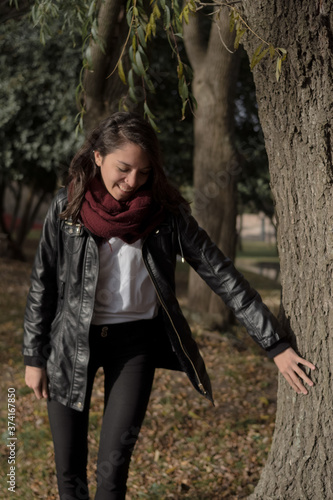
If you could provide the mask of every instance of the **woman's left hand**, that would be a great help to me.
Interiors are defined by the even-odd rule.
[[[307,390],[302,383],[300,378],[310,386],[314,385],[312,381],[298,365],[301,364],[313,370],[316,368],[313,364],[297,355],[297,353],[290,347],[284,351],[273,358],[276,365],[281,373],[285,378],[291,387],[299,394],[308,394]]]

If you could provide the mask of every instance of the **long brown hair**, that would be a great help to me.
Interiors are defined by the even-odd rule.
[[[155,201],[173,213],[177,213],[181,210],[189,211],[188,203],[181,195],[178,189],[170,184],[163,169],[159,142],[154,130],[148,122],[135,113],[125,112],[116,112],[106,119],[89,135],[83,145],[74,157],[70,165],[67,182],[70,192],[70,198],[67,206],[60,216],[62,219],[70,218],[75,222],[79,217],[81,207],[84,195],[92,179],[99,174],[99,170],[95,163],[94,156],[94,151],[98,151],[103,157],[122,147],[125,143],[132,143],[141,147],[146,153],[149,159],[152,174],[146,183],[151,186],[153,197]]]

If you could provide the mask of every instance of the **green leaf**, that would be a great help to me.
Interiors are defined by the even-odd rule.
[[[189,66],[190,65],[184,64],[184,70],[189,79],[192,80],[193,78],[193,71],[191,67]]]
[[[93,40],[96,40],[98,37],[98,31],[97,22],[98,21],[94,20],[91,27],[91,32]]]
[[[136,36],[134,35],[133,34],[132,41],[133,52],[135,55],[137,44]]]
[[[257,59],[257,63],[259,63],[266,55],[269,51],[269,47],[268,47],[262,51],[259,55]]]
[[[235,27],[235,13],[233,8],[230,13],[230,32],[234,32],[233,31]]]
[[[145,52],[143,47],[139,44],[138,47],[138,51],[140,52],[142,59],[143,63],[145,66],[145,68],[147,64],[148,66],[148,58]]]
[[[191,99],[193,107],[196,109],[198,108],[198,104],[193,94],[191,94]]]
[[[136,64],[139,72],[139,75],[142,76],[145,74],[145,69],[142,60],[141,55],[139,50],[138,50],[135,55]]]
[[[181,77],[179,81],[178,88],[179,94],[183,101],[187,99],[188,97],[188,88],[184,77]]]
[[[276,73],[276,78],[277,82],[279,81],[281,73],[282,61],[283,60],[279,57],[277,58]]]
[[[255,50],[251,60],[250,66],[251,70],[255,67],[256,64],[258,64],[258,60],[261,49],[262,51],[263,44],[261,43]]]
[[[134,71],[138,76],[142,76],[142,74],[141,74],[139,69],[136,63],[134,62],[132,62],[132,67]]]
[[[164,25],[165,29],[169,29],[170,27],[171,18],[170,14],[170,10],[168,6],[165,6],[164,17]]]
[[[181,22],[183,18],[184,19],[186,24],[189,24],[189,8],[187,3],[184,8],[179,17],[179,18]]]
[[[156,34],[156,21],[154,16],[153,13],[152,13],[150,17],[149,23],[150,21],[152,33],[155,38]]]
[[[182,98],[184,99],[188,99],[189,92],[188,91],[188,87],[185,81],[185,78],[182,86]]]
[[[182,108],[182,120],[186,119],[185,118],[185,114],[186,110],[187,101],[183,101]]]
[[[129,51],[128,52],[130,60],[132,63],[135,62],[135,55],[132,44],[129,48]]]
[[[160,133],[160,131],[157,126],[153,119],[148,116],[148,120],[151,125],[156,132],[159,133]]]
[[[239,29],[237,28],[235,40],[234,44],[234,48],[237,50],[239,46],[242,37],[243,37],[247,30],[247,28]]]
[[[151,111],[150,110],[148,106],[146,100],[144,103],[144,111],[147,116],[153,119],[155,119],[155,117]]]
[[[134,88],[130,87],[129,89],[129,93],[130,97],[131,98],[133,102],[137,103],[138,102],[137,98],[135,94]]]
[[[177,67],[178,78],[180,79],[183,75],[183,65],[181,60],[179,60],[179,63]]]
[[[250,66],[251,70],[263,59],[270,49],[267,47],[266,49],[262,50],[262,48],[263,44],[261,44],[256,50],[254,54],[253,55]]]
[[[275,50],[274,46],[270,44],[269,46],[269,50],[271,59],[274,59],[275,55]]]
[[[152,27],[150,23],[150,21],[147,25],[146,30],[145,40],[147,41],[149,38],[149,40],[151,39]]]
[[[118,64],[118,73],[120,78],[122,82],[126,85],[126,79],[123,66],[122,60],[121,58]]]
[[[153,11],[154,17],[159,19],[161,17],[161,13],[158,7],[157,3],[155,3],[153,9]]]
[[[145,48],[146,48],[147,44],[146,45],[145,35],[144,31],[141,25],[137,27],[137,34],[141,45]]]
[[[128,26],[130,26],[132,21],[133,11],[133,7],[132,7],[127,11],[126,18]]]
[[[133,73],[133,69],[130,69],[130,70],[128,74],[128,83],[130,87],[134,88],[134,82]]]
[[[40,40],[43,46],[44,44],[45,46],[46,41],[45,38],[45,34],[43,30],[41,30],[40,33]]]
[[[95,9],[95,0],[93,0],[90,5],[89,10],[87,15],[89,16],[87,17],[91,17],[92,16]]]
[[[263,45],[262,42],[257,48],[254,53],[253,56],[253,58],[256,58],[259,54],[262,49]]]
[[[144,77],[144,80],[148,88],[151,93],[155,93],[156,92],[155,87],[152,81],[148,75],[147,72]]]
[[[189,8],[192,12],[196,12],[197,8],[196,5],[195,0],[190,0],[189,4],[188,2]]]
[[[32,20],[34,25],[36,25],[38,21],[37,20],[37,14],[36,5],[33,5],[31,11]]]

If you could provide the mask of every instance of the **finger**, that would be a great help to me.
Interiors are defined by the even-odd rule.
[[[40,385],[38,386],[34,388],[33,388],[35,395],[37,399],[42,399],[43,395],[42,396],[41,385]]]
[[[286,372],[285,377],[290,386],[298,393],[296,394],[301,394],[307,395],[308,391],[304,386],[301,381],[298,377],[295,372],[292,372],[292,374],[287,373]]]
[[[301,385],[303,384],[299,384],[302,386],[300,387],[298,383],[298,379],[293,379],[290,375],[286,373],[284,376],[286,380],[291,387],[297,394],[301,394],[302,393],[307,394],[307,392],[304,386]],[[302,391],[304,391],[305,389],[305,392]],[[301,389],[303,388],[303,390]]]
[[[316,366],[312,363],[298,355],[296,353],[291,347],[284,352],[288,352],[289,356],[291,361],[293,361],[298,364],[302,364],[302,365],[306,366],[312,370],[316,369]]]
[[[308,391],[298,378],[296,378],[293,380],[293,384],[297,393],[307,395],[308,393]]]
[[[295,366],[295,371],[299,377],[303,379],[308,385],[312,386],[314,385],[313,381],[309,378],[303,370],[297,366],[296,368]]]
[[[48,394],[47,381],[47,377],[45,373],[44,374],[42,382],[42,395],[44,398],[48,398]]]
[[[314,365],[310,362],[304,359],[300,358],[299,363],[311,369],[311,370],[315,370],[316,369],[315,365]]]
[[[306,395],[307,393],[308,395],[308,391],[297,376],[295,376],[294,380],[294,384],[295,384],[299,392],[298,391],[299,395],[301,393]]]

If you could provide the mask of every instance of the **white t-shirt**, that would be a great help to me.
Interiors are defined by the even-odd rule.
[[[119,323],[144,319],[150,319],[156,316],[158,307],[158,302],[156,293],[143,260],[141,251],[142,243],[141,239],[132,244],[127,244],[119,238],[113,237],[109,241],[102,244],[99,248],[100,269],[96,292],[92,324],[104,324]]]

